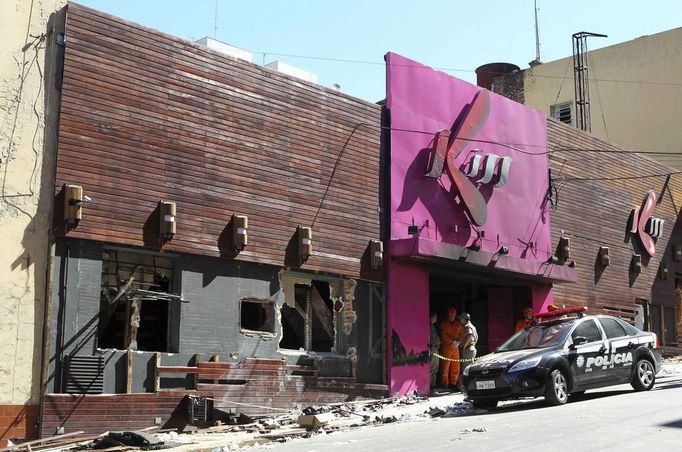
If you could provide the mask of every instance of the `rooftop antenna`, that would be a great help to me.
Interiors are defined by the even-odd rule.
[[[540,57],[540,47],[539,34],[538,15],[537,0],[534,0],[534,8],[535,30],[536,52],[536,58],[528,64],[532,67],[542,64]]]
[[[217,39],[218,16],[218,0],[215,0],[214,22],[214,39]]]

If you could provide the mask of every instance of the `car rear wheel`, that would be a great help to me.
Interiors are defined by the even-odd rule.
[[[546,387],[545,395],[545,399],[548,404],[553,406],[565,404],[568,398],[568,385],[566,377],[561,370],[555,369],[550,373]]]
[[[637,361],[631,383],[635,391],[647,391],[653,388],[655,381],[655,372],[653,364],[647,358],[642,358]]]
[[[476,400],[472,400],[472,403],[475,409],[485,409],[489,410],[493,409],[497,406],[498,402],[498,400],[483,399],[480,399]]]

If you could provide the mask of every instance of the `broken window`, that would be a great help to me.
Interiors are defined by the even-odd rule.
[[[102,257],[102,280],[99,324],[98,333],[98,348],[106,348],[169,352],[173,347],[169,346],[169,326],[174,303],[180,300],[179,296],[172,293],[172,280],[173,264],[172,257],[139,252],[110,249],[104,249]]]
[[[321,352],[329,352],[333,350],[335,337],[334,320],[334,303],[329,283],[324,281],[312,280],[307,283],[293,283],[293,297],[287,297],[287,302],[281,307],[282,339],[280,343],[280,348]]]
[[[252,332],[275,333],[275,304],[274,300],[268,299],[262,299],[246,298],[241,300],[240,307],[240,326],[242,331]]]

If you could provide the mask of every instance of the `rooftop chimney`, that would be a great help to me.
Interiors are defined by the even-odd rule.
[[[476,69],[477,79],[477,85],[490,90],[492,86],[493,78],[498,76],[520,70],[519,66],[509,63],[490,63],[481,66]]]

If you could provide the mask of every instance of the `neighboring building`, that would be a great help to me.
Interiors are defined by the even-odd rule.
[[[0,28],[0,237],[3,243],[0,258],[0,448],[4,447],[7,438],[36,437],[39,407],[44,311],[46,296],[46,279],[49,262],[48,241],[54,172],[55,127],[60,95],[55,88],[54,77],[60,70],[57,64],[61,50],[56,44],[59,19],[53,8],[60,8],[66,1],[59,0],[52,2],[31,2],[17,1],[4,3]]]
[[[679,155],[654,155],[656,159],[669,166],[682,170],[682,129],[678,124],[678,119],[682,114],[682,85],[679,81],[679,75],[682,71],[682,55],[679,50],[682,39],[682,27],[591,51],[587,55],[589,82],[591,118],[591,131],[594,136],[631,150],[671,153]],[[571,56],[496,78],[491,89],[568,124],[576,125],[574,77],[574,64]],[[599,38],[587,42],[598,43]]]
[[[390,232],[387,265],[389,380],[392,392],[428,391],[429,383],[428,347],[430,310],[443,316],[449,306],[469,312],[479,332],[478,353],[488,353],[513,333],[514,322],[525,305],[541,311],[550,303],[571,306],[586,306],[594,313],[606,312],[636,322],[640,309],[643,326],[657,332],[662,343],[676,346],[675,315],[675,286],[682,281],[682,234],[676,214],[682,202],[682,179],[666,177],[670,169],[648,157],[626,151],[540,114],[535,110],[389,52],[386,59],[388,67],[386,115],[390,125]],[[453,140],[438,134],[444,130],[458,137]],[[584,152],[576,149],[599,149],[612,152]]]

